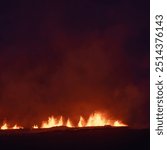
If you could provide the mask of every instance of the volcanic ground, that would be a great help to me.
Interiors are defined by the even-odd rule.
[[[7,150],[11,149],[13,150],[17,149],[28,150],[55,150],[59,149],[70,150],[107,150],[146,150],[150,149],[149,146],[149,133],[150,135],[149,129],[134,129],[127,127],[113,127],[108,126],[104,127],[95,127],[75,128],[59,127],[47,129],[31,129],[9,130],[0,130],[0,150]]]

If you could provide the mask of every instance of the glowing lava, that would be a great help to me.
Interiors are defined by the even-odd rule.
[[[33,125],[32,127],[33,129],[46,128],[57,127],[61,126],[72,127],[87,127],[104,126],[113,126],[117,127],[124,126],[128,126],[125,124],[121,122],[123,121],[116,120],[114,121],[110,119],[107,118],[105,114],[98,112],[97,112],[90,115],[86,121],[81,115],[80,117],[77,125],[74,126],[70,119],[68,118],[66,122],[64,120],[62,116],[58,117],[57,118],[53,116],[50,117],[49,116],[47,121],[42,121],[42,122],[41,126]],[[23,129],[23,127],[17,125],[17,124],[12,127],[9,127],[7,123],[4,123],[1,127],[0,129],[2,130],[11,129]]]
[[[122,123],[123,122],[116,120],[117,121],[113,121],[109,119],[107,119],[105,115],[101,113],[94,113],[90,115],[87,121],[85,121],[85,120],[81,115],[79,121],[77,125],[78,126],[73,126],[69,118],[66,123],[63,122],[62,115],[59,119],[52,116],[48,118],[48,121],[43,121],[42,126],[41,124],[41,128],[49,128],[59,126],[64,126],[62,125],[69,127],[85,127],[102,126],[108,126],[106,125],[113,126],[127,126],[126,124]]]
[[[15,125],[10,129],[23,129],[23,127],[19,126],[17,124]]]
[[[73,127],[72,123],[71,123],[70,119],[68,119],[66,125],[68,127]]]
[[[127,125],[122,123],[122,122],[117,120],[117,121],[114,122],[113,126],[119,127],[122,126],[127,126]]]
[[[40,128],[36,125],[33,125],[32,127],[33,129],[37,129]]]
[[[5,130],[8,129],[7,123],[5,123],[1,126],[1,130]]]
[[[16,124],[12,127],[9,127],[7,123],[4,123],[1,127],[0,129],[2,130],[13,129],[23,129],[23,127],[19,126]]]
[[[83,127],[87,124],[86,123],[83,117],[81,115],[78,123],[78,127]]]
[[[103,117],[103,114],[99,113],[93,113],[95,114],[91,114],[87,122],[86,126],[100,126],[111,125],[110,122],[110,120],[106,119],[104,115]]]
[[[55,118],[52,116],[48,118],[48,121],[43,121],[41,128],[49,128],[59,126],[63,126],[63,122],[62,117],[61,115],[60,119]]]

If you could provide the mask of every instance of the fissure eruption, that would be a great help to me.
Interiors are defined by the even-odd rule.
[[[123,126],[128,126],[121,121],[117,120],[108,119],[105,114],[98,112],[95,113],[93,113],[88,117],[87,121],[86,119],[83,118],[85,117],[80,116],[79,120],[77,124],[78,125],[74,125],[69,117],[66,121],[65,121],[63,116],[58,117],[50,116],[47,121],[42,121],[41,125],[39,126],[35,124],[31,127],[32,129],[47,128],[57,127],[64,126],[71,128],[91,127],[102,126],[116,126],[114,127]],[[16,123],[14,126],[10,127],[7,122],[4,122],[0,129],[2,130],[15,129],[22,129],[25,127],[19,126]]]

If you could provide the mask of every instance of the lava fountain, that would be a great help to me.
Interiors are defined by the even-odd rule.
[[[79,120],[77,124],[78,125],[73,125],[73,124],[69,117],[67,120],[68,121],[64,121],[62,116],[58,117],[50,116],[47,121],[42,121],[41,126],[35,125],[35,123],[32,127],[32,129],[47,128],[57,127],[64,126],[71,128],[77,128],[88,127],[105,126],[115,126],[113,127],[128,126],[125,124],[121,122],[123,121],[116,120],[112,120],[107,118],[104,114],[99,112],[95,112],[90,115],[87,120],[85,119],[83,118],[85,117],[80,116]],[[19,126],[16,123],[13,127],[9,127],[9,126],[5,121],[4,123],[0,128],[1,130],[14,129],[22,129],[25,127]]]

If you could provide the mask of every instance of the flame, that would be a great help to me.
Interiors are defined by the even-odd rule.
[[[23,127],[19,126],[17,124],[15,125],[10,129],[23,129]]]
[[[42,124],[41,128],[49,128],[58,126],[62,126],[63,124],[62,116],[61,115],[60,119],[55,118],[52,116],[48,118],[48,121],[44,121]]]
[[[71,123],[70,119],[68,119],[66,125],[68,127],[73,127],[72,123]]]
[[[122,123],[122,122],[117,120],[117,121],[114,122],[113,126],[119,127],[122,126],[128,126],[126,124]]]
[[[33,125],[32,128],[34,129],[38,129],[39,128],[38,125]]]
[[[93,113],[95,114],[91,114],[90,117],[89,116],[87,123],[81,115],[80,117],[80,121],[79,119],[78,127],[83,127],[98,126],[104,126],[108,125],[113,126],[118,126],[116,127],[121,126],[127,126],[126,124],[122,123],[123,122],[117,120],[113,123],[114,122],[106,118],[104,114],[100,113]]]
[[[57,125],[54,126],[63,126],[63,124],[62,115],[58,121]]]
[[[1,127],[0,129],[2,130],[13,129],[23,129],[23,127],[22,126],[18,126],[16,123],[13,127],[8,127],[8,124],[6,123],[4,123]]]
[[[110,125],[110,120],[108,120],[102,115],[104,114],[99,113],[95,113],[91,115],[90,116],[87,122],[86,126],[101,126]]]
[[[105,114],[99,112],[95,112],[90,115],[86,121],[82,116],[80,116],[78,124],[75,126],[73,124],[69,118],[67,119],[66,123],[63,122],[63,118],[62,116],[58,117],[53,117],[55,116],[48,117],[48,120],[46,121],[42,121],[42,122],[41,126],[35,125],[32,126],[33,129],[44,128],[48,128],[61,126],[65,125],[66,127],[81,127],[100,126],[104,126],[108,125],[117,127],[124,126],[128,126],[121,121],[117,120],[114,121],[110,119],[107,118]],[[14,129],[23,129],[23,127],[16,124],[12,127],[9,128],[9,126],[5,121],[2,126],[0,128],[1,130]]]
[[[86,123],[83,117],[81,116],[80,115],[79,124],[78,122],[78,127],[84,127]]]
[[[9,128],[8,127],[7,123],[5,123],[1,126],[1,130],[5,130]]]

